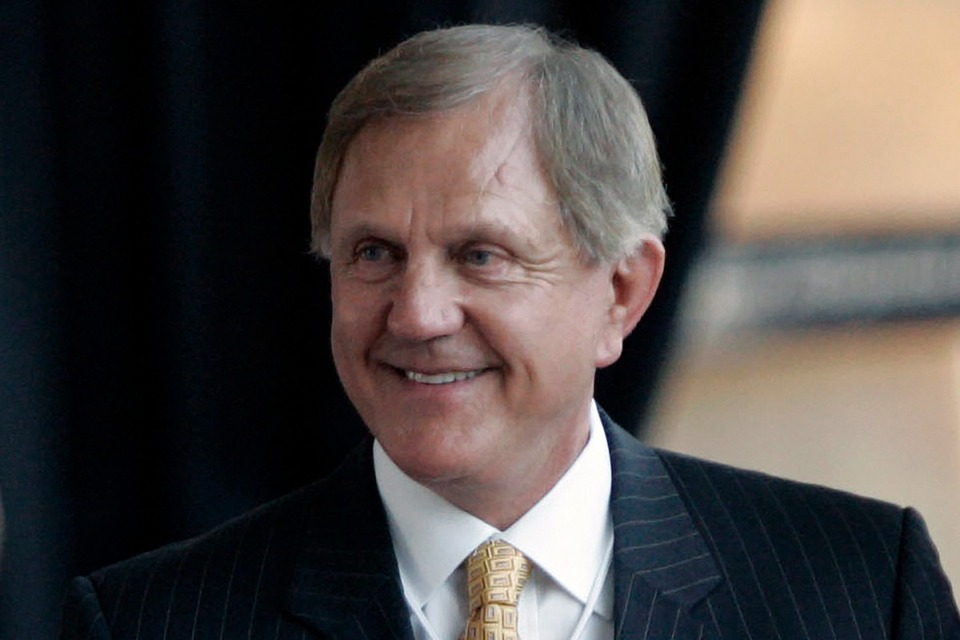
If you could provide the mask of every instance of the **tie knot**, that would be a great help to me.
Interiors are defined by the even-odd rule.
[[[493,603],[515,605],[531,571],[531,565],[528,559],[513,546],[501,540],[490,540],[479,546],[468,559],[467,564],[468,588],[471,610],[487,604]]]

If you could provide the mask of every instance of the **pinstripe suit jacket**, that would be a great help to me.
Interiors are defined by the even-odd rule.
[[[647,448],[605,418],[614,476],[611,508],[615,524],[615,628],[617,637],[627,639],[911,639],[960,638],[960,622],[950,588],[920,517],[913,511],[827,489],[795,483]],[[369,441],[329,478],[235,520],[198,539],[169,546],[74,580],[64,609],[62,640],[124,640],[369,638],[413,639],[384,512],[374,479]]]

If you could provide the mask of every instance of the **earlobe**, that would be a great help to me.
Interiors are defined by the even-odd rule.
[[[622,350],[622,342],[633,330],[653,300],[663,272],[665,257],[665,250],[659,239],[650,236],[633,253],[621,259],[614,265],[611,273],[613,294],[613,299],[609,312],[607,335],[598,354],[597,366],[602,367],[613,363],[618,359]]]

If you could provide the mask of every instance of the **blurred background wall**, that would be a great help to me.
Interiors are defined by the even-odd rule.
[[[326,270],[308,257],[308,203],[313,159],[330,99],[365,62],[417,30],[464,21],[534,21],[563,32],[606,54],[641,91],[656,133],[677,215],[668,239],[669,265],[662,292],[617,365],[602,373],[597,394],[603,404],[623,425],[641,428],[672,341],[673,320],[689,269],[706,242],[704,221],[761,10],[760,0],[723,3],[667,0],[390,0],[286,4],[246,2],[4,0],[0,5],[0,479],[7,533],[0,584],[0,639],[55,638],[61,598],[69,577],[205,529],[327,472],[361,436],[362,430],[341,391],[328,356],[329,297]]]
[[[870,0],[771,0],[766,8],[735,129],[708,214],[710,245],[696,267],[682,311],[682,338],[661,387],[647,439],[663,446],[921,508],[955,586],[960,583],[960,37],[960,4],[951,1],[877,2]]]

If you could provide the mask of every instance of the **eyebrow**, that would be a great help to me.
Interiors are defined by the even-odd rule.
[[[391,235],[385,228],[367,223],[362,223],[354,226],[348,226],[344,235],[335,243],[331,242],[330,250],[332,255],[341,252],[352,253],[354,246],[362,240],[369,238],[375,238],[387,244],[399,247],[404,243]]]
[[[481,221],[479,222],[466,222],[447,227],[445,231],[452,237],[488,239],[493,242],[514,235],[509,232],[514,227],[499,221]],[[341,244],[352,244],[362,238],[373,237],[398,244],[405,244],[397,235],[384,226],[365,222],[354,225],[347,224]]]
[[[538,253],[546,249],[538,241],[537,233],[523,233],[528,224],[522,215],[519,219],[506,219],[502,216],[482,217],[479,213],[473,216],[456,217],[441,225],[443,244],[454,248],[467,243],[488,243],[501,246],[511,252]],[[373,238],[400,249],[408,245],[405,227],[401,227],[398,232],[391,224],[381,223],[376,215],[368,209],[355,209],[352,216],[347,212],[340,241],[336,245],[331,244],[331,253],[347,251],[351,252],[356,243],[366,238]]]

